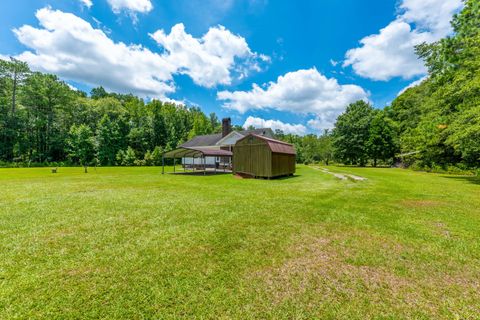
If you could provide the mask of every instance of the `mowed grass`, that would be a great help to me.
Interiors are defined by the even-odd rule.
[[[366,181],[340,180],[315,168],[299,166],[295,178],[275,180],[241,180],[229,175],[203,176],[161,175],[161,168],[97,168],[84,175],[81,168],[60,168],[58,174],[51,174],[49,168],[29,169],[0,169],[0,319],[149,319],[200,318],[323,319],[480,318],[480,179],[473,177],[448,176],[393,169],[330,167],[331,171],[349,173],[365,177]]]

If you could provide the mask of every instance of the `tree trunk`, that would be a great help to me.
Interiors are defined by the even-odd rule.
[[[84,173],[88,173],[87,168],[86,164],[85,166],[84,164]]]
[[[14,116],[15,115],[16,99],[17,80],[18,78],[17,67],[15,65],[14,76],[13,83],[12,100],[12,116]]]
[[[377,160],[375,157],[373,166],[376,167],[377,165]]]

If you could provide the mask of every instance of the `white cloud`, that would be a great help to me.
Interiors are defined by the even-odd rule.
[[[127,11],[132,12],[147,13],[151,11],[153,8],[153,4],[152,6],[151,0],[107,0],[112,9],[114,13],[119,13],[124,10]]]
[[[248,127],[252,126],[256,128],[270,128],[275,131],[276,129],[281,130],[285,133],[290,133],[300,135],[304,135],[308,129],[306,127],[300,124],[295,124],[285,123],[281,121],[277,120],[266,120],[261,118],[249,116],[243,125],[243,128],[247,129]]]
[[[36,28],[26,25],[14,30],[19,42],[32,49],[21,54],[16,58],[27,62],[35,70],[54,73],[66,79],[93,85],[102,85],[110,90],[121,92],[131,92],[144,96],[162,97],[175,90],[172,80],[172,74],[175,70],[162,56],[138,45],[127,45],[121,42],[115,43],[102,31],[94,28],[87,22],[72,14],[53,10],[48,7],[37,11],[36,16],[42,28]]]
[[[307,114],[310,113],[317,114],[329,111],[342,111],[347,104],[362,99],[366,100],[368,96],[364,89],[356,85],[340,85],[336,79],[332,78],[328,78],[318,72],[315,68],[304,70],[300,70],[283,75],[278,77],[276,82],[271,82],[264,85],[265,89],[254,83],[251,91],[222,91],[217,93],[217,98],[226,102],[222,105],[226,108],[236,110],[241,113],[251,109],[265,109],[269,108],[284,111]]]
[[[400,77],[407,79],[427,73],[422,60],[418,59],[414,51],[414,47],[423,42],[433,42],[451,33],[450,21],[454,13],[462,7],[462,0],[403,0],[399,6],[401,13],[388,25],[375,34],[366,37],[360,40],[361,46],[347,51],[343,66],[352,66],[355,73],[363,77],[375,80],[388,80],[394,77]]]
[[[93,3],[92,4],[92,0],[80,0],[81,3],[88,8],[92,7]]]
[[[397,95],[398,96],[405,92],[408,89],[416,86],[420,84],[428,78],[428,76],[425,76],[421,78],[415,81],[414,81],[402,89]]]
[[[150,36],[167,51],[164,57],[182,73],[189,75],[195,83],[207,87],[212,87],[220,84],[227,85],[232,83],[232,71],[238,79],[246,77],[252,70],[257,71],[261,71],[261,63],[269,61],[269,57],[252,52],[244,38],[233,34],[222,26],[212,27],[200,38],[196,38],[185,32],[185,28],[183,24],[178,24],[171,28],[170,34],[166,34],[162,29],[157,31]]]
[[[403,12],[400,18],[410,23],[414,23],[419,30],[424,30],[433,34],[435,38],[441,38],[452,32],[450,22],[454,13],[458,11],[463,5],[461,0],[403,0],[399,7]]]
[[[347,105],[358,100],[368,100],[368,94],[362,87],[355,85],[340,85],[336,79],[332,78],[328,78],[318,72],[315,68],[305,70],[300,70],[288,73],[283,76],[279,76],[276,82],[272,82],[263,85],[263,88],[257,84],[253,84],[253,88],[249,91],[222,91],[217,93],[217,99],[225,101],[222,107],[235,110],[241,113],[254,109],[273,109],[301,114],[308,114],[316,117],[308,122],[309,126],[315,129],[324,129],[331,128],[337,116],[342,113]]]
[[[410,25],[402,21],[395,20],[386,27],[380,30],[379,34],[366,37],[360,41],[362,45],[360,48],[352,49],[347,52],[344,66],[351,65],[355,73],[363,77],[370,78],[374,80],[388,80],[393,77],[400,77],[408,79],[418,75],[425,74],[426,70],[422,60],[417,57],[414,51],[414,46],[423,42],[429,42],[435,39],[428,33],[420,33],[411,29]]]
[[[318,131],[322,131],[328,129],[333,129],[334,127],[335,122],[338,116],[341,112],[335,111],[330,111],[319,114],[318,113],[314,119],[310,119],[307,123],[309,127],[314,129]]]
[[[84,20],[72,14],[48,8],[37,10],[36,16],[39,21],[40,28],[25,25],[13,31],[19,41],[30,49],[17,56],[18,59],[25,61],[35,70],[57,74],[62,78],[94,86],[101,85],[110,90],[123,93],[130,92],[138,95],[165,99],[168,94],[175,91],[173,75],[179,73],[189,74],[196,83],[209,87],[218,84],[229,84],[234,76],[244,76],[250,71],[259,67],[265,56],[251,52],[244,38],[234,35],[223,27],[212,28],[199,40],[184,32],[183,25],[174,26],[170,34],[166,35],[162,32],[155,34],[165,46],[165,53],[155,53],[141,46],[112,41],[104,31],[94,27]]]
[[[75,91],[79,91],[79,89],[72,85],[66,82],[65,83],[71,90]]]

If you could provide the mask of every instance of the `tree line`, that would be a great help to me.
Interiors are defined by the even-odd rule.
[[[429,75],[420,84],[406,90],[383,110],[377,110],[363,100],[350,104],[344,113],[338,117],[330,136],[334,160],[338,162],[363,166],[369,164],[376,166],[378,162],[389,165],[397,163],[419,169],[460,170],[480,168],[480,0],[466,0],[462,11],[455,15],[451,23],[454,31],[453,35],[429,44],[425,43],[416,47],[416,52],[419,58],[424,60]]]
[[[130,94],[107,93],[102,87],[92,89],[90,96],[72,88],[55,76],[38,72],[32,72],[24,62],[13,59],[10,61],[0,60],[0,161],[10,164],[14,163],[24,166],[34,166],[64,162],[68,164],[80,164],[81,160],[102,165],[130,165],[157,164],[164,150],[170,150],[194,136],[221,131],[221,124],[214,112],[207,117],[198,107],[188,107],[170,102],[154,100],[147,103],[142,99]]]
[[[346,107],[346,111],[337,118],[334,128],[319,135],[311,134],[300,136],[276,131],[277,138],[294,144],[297,151],[297,161],[301,163],[334,162],[355,165],[391,165],[398,162],[419,168],[446,168],[453,166],[465,169],[480,167],[480,0],[466,0],[464,9],[454,17],[452,23],[454,34],[435,43],[418,45],[416,49],[419,58],[423,59],[428,70],[428,77],[419,85],[408,89],[383,110],[375,109],[368,102],[358,101]],[[194,136],[221,132],[221,124],[214,112],[207,116],[199,108],[155,100],[147,102],[131,94],[107,93],[102,87],[94,88],[89,95],[73,88],[53,75],[31,71],[26,63],[11,58],[10,61],[0,60],[0,163],[7,165],[30,166],[63,164],[132,165],[159,165],[164,151],[171,150]],[[241,126],[235,126],[234,130],[242,130]]]

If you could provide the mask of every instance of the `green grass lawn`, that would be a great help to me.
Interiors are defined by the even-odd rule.
[[[204,176],[161,175],[161,168],[97,168],[84,175],[82,168],[59,168],[59,174],[51,174],[49,168],[29,169],[0,169],[0,319],[56,319],[103,318],[107,319],[222,318],[323,319],[480,318],[480,182],[479,178],[438,175],[394,169],[330,167],[331,171],[349,173],[365,177],[366,181],[340,180],[317,169],[300,166],[295,177],[281,180],[241,180],[230,175]]]

